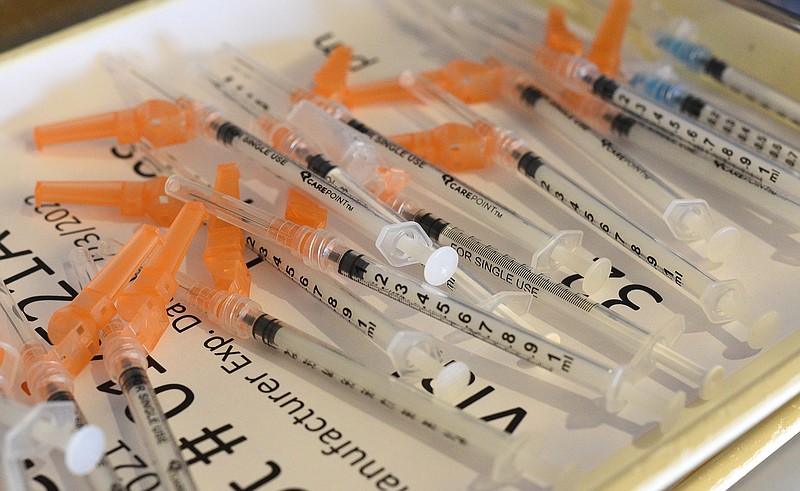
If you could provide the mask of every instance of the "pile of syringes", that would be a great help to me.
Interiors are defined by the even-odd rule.
[[[483,376],[536,405],[563,415],[568,428],[590,419],[629,431],[633,437],[679,431],[686,405],[701,406],[725,391],[727,360],[723,348],[746,360],[772,345],[782,328],[779,313],[748,298],[755,286],[735,277],[747,239],[764,238],[737,212],[697,194],[713,184],[733,204],[780,215],[796,233],[800,222],[800,174],[795,167],[800,149],[789,136],[796,128],[761,130],[800,121],[800,104],[715,57],[691,38],[685,24],[645,22],[629,0],[610,0],[603,22],[588,48],[557,7],[544,12],[521,2],[412,2],[395,20],[437,48],[439,67],[409,59],[404,69],[384,78],[353,73],[354,50],[340,42],[327,48],[313,79],[292,82],[249,54],[228,44],[184,63],[185,80],[156,72],[109,53],[101,62],[126,103],[107,112],[40,124],[31,130],[37,152],[69,159],[88,140],[112,140],[118,149],[129,145],[143,180],[92,180],[88,167],[81,180],[40,180],[32,191],[37,210],[51,204],[119,209],[97,213],[141,226],[132,234],[74,249],[64,263],[76,295],[37,330],[10,288],[0,281],[0,417],[2,489],[25,489],[28,459],[54,458],[67,485],[97,490],[131,488],[102,452],[112,446],[78,407],[86,393],[75,390],[76,379],[101,356],[103,371],[125,396],[148,466],[163,489],[203,489],[187,452],[191,442],[172,427],[150,379],[155,347],[184,342],[172,316],[185,311],[229,346],[220,363],[228,374],[242,367],[226,360],[235,353],[261,353],[267,366],[289,367],[335,397],[348,387],[342,402],[379,415],[434,449],[480,465],[481,486],[579,487],[592,464],[549,447],[586,445],[586,437],[547,431],[556,418],[542,415],[540,424],[522,408],[478,418],[469,406],[493,390],[470,396],[470,386]],[[765,108],[757,121],[747,121],[736,102],[681,81],[668,64],[676,59],[757,101]],[[630,15],[669,57],[645,63],[622,41]],[[281,298],[301,315],[284,319]],[[499,420],[520,416],[503,429]]]

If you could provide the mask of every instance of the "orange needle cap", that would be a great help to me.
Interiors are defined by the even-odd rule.
[[[193,110],[165,100],[149,100],[132,109],[117,111],[38,126],[34,130],[34,141],[38,149],[47,145],[115,137],[120,144],[131,143],[144,139],[156,147],[182,143],[194,138],[196,132]]]

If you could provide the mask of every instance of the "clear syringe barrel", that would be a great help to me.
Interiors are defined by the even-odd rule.
[[[707,47],[678,36],[663,32],[659,32],[655,36],[656,44],[667,53],[684,64],[693,71],[702,71],[720,82],[775,113],[795,124],[800,124],[800,103],[780,92],[774,88],[731,66],[726,62],[715,57]]]
[[[404,418],[405,421],[416,421],[448,439],[491,459],[491,478],[498,483],[513,483],[526,473],[547,483],[560,484],[571,478],[567,472],[546,462],[545,456],[534,451],[535,441],[532,437],[512,436],[483,423],[465,413],[377,371],[367,368],[327,345],[263,312],[258,304],[239,295],[216,291],[207,287],[190,286],[180,292],[188,301],[208,314],[211,320],[230,333],[240,337],[251,337],[279,350],[307,366],[313,367],[361,394],[370,394],[370,399],[386,401],[385,405],[400,414],[415,414],[414,418]]]
[[[655,73],[638,73],[628,82],[631,86],[653,99],[696,120],[720,134],[732,138],[766,158],[790,168],[795,167],[800,159],[800,148],[767,132],[712,104],[699,97],[689,93],[687,88],[681,82],[669,80]]]
[[[620,393],[616,392],[616,378],[621,372],[631,377],[628,382],[642,375],[635,370],[640,367],[627,366],[623,367],[606,365],[559,346],[545,337],[522,328],[483,310],[466,304],[397,271],[374,261],[349,249],[342,257],[338,269],[339,273],[370,288],[375,291],[388,296],[450,326],[465,332],[550,372],[584,386],[605,397],[607,410],[614,412],[623,406]],[[660,400],[666,405],[656,412],[664,418],[664,423],[668,424],[682,402],[684,394],[678,393],[670,401]],[[644,398],[650,398],[652,394],[647,394]]]
[[[118,315],[102,330],[102,353],[105,366],[112,380],[118,383],[125,395],[134,420],[140,429],[139,435],[145,443],[152,463],[161,480],[162,487],[174,491],[191,491],[197,488],[180,453],[178,446],[150,381],[146,373],[147,366],[146,351],[128,322]]]
[[[266,241],[249,235],[246,239],[247,245],[269,263],[307,291],[312,296],[349,322],[361,333],[387,354],[399,374],[413,379],[431,378],[435,395],[445,400],[451,400],[468,384],[469,368],[464,364],[458,361],[445,367],[441,355],[440,343],[432,335],[402,328],[378,312],[371,306],[325,275],[294,259],[290,253],[278,245],[268,253]],[[227,292],[220,292],[179,272],[176,276],[179,285],[178,296],[197,303],[197,307],[210,315],[216,323],[234,323],[246,316],[247,310],[229,311],[233,304],[223,302],[232,302]],[[237,323],[236,336],[244,337],[250,334],[246,327]],[[281,267],[274,263],[274,257],[280,258]],[[243,298],[235,300],[243,305],[247,302]]]
[[[72,393],[74,388],[72,377],[61,362],[58,354],[53,351],[35,332],[33,327],[20,311],[5,284],[0,279],[0,306],[9,337],[10,347],[8,351],[9,361],[13,360],[13,352],[19,353],[19,367],[25,378],[29,391],[37,401],[43,402],[60,393]]]
[[[588,91],[654,126],[679,138],[690,145],[708,152],[749,173],[758,168],[757,176],[770,181],[777,192],[783,193],[790,197],[800,197],[800,172],[790,168],[786,168],[758,155],[738,142],[717,134],[682,116],[668,107],[652,101],[613,79],[602,75],[594,64],[585,59],[545,48],[537,49],[534,59],[541,69],[558,75],[569,81],[579,82]]]
[[[518,105],[533,110],[557,128],[570,136],[570,140],[576,143],[592,156],[660,214],[674,236],[680,240],[692,241],[701,239],[705,241],[705,255],[714,262],[721,262],[730,258],[738,248],[742,236],[734,226],[715,227],[709,206],[704,200],[685,197],[677,192],[611,142],[606,136],[623,133],[634,123],[630,118],[600,99],[586,95],[582,96],[553,85],[546,73],[537,78],[537,86],[540,80],[557,102],[569,108],[569,112],[554,104],[526,77],[513,68],[506,66],[503,97]],[[592,127],[606,135],[601,136]],[[579,119],[570,113],[579,114]]]

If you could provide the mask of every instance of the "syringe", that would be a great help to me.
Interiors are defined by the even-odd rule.
[[[796,125],[800,125],[800,103],[792,99],[713,55],[710,49],[685,37],[679,35],[680,23],[672,33],[662,31],[653,35],[656,45],[692,71],[705,73],[720,83],[741,94],[777,115],[790,121]]]
[[[210,320],[231,334],[241,338],[251,337],[287,355],[306,366],[323,372],[331,379],[364,395],[404,416],[403,421],[419,423],[456,444],[473,450],[491,461],[489,474],[494,485],[515,483],[526,474],[540,482],[558,487],[575,483],[580,473],[572,466],[559,467],[549,462],[536,435],[513,436],[488,425],[461,411],[385,375],[363,366],[301,331],[265,313],[257,303],[242,296],[200,286],[196,283],[186,284],[181,283],[178,297],[208,315]]]
[[[457,208],[463,208],[486,222],[487,226],[506,236],[515,238],[518,243],[527,244],[533,242],[536,249],[532,262],[537,271],[553,271],[563,266],[589,278],[596,278],[595,286],[603,276],[602,272],[609,264],[605,261],[594,262],[586,258],[587,254],[581,246],[582,233],[578,231],[557,235],[547,231],[503,205],[393,142],[387,137],[353,117],[346,108],[299,88],[294,88],[280,77],[232,48],[226,46],[216,55],[223,68],[207,71],[211,85],[227,97],[239,101],[247,101],[247,94],[258,94],[259,100],[274,100],[276,90],[282,97],[288,97],[294,104],[307,100],[324,109],[327,113],[365,135],[376,144],[383,158],[394,167],[416,177],[415,182],[436,193]],[[471,91],[476,95],[484,91]],[[287,113],[290,107],[286,99]]]
[[[101,332],[101,351],[106,369],[113,381],[118,383],[126,397],[153,465],[164,487],[171,490],[195,490],[196,486],[189,472],[147,375],[147,353],[152,351],[169,324],[166,312],[166,304],[178,288],[175,275],[197,230],[208,216],[202,204],[191,202],[185,204],[166,233],[163,245],[156,249],[133,281],[120,295],[117,301],[118,313]]]
[[[252,97],[233,97],[240,94],[229,94],[230,98],[259,120],[260,124],[277,138],[276,147],[294,153],[302,161],[309,161],[309,168],[334,184],[343,180],[348,191],[356,191],[355,195],[374,209],[378,210],[387,220],[399,223],[404,220],[385,204],[382,197],[397,194],[405,184],[408,175],[403,171],[377,167],[380,160],[375,147],[366,137],[349,126],[343,125],[336,119],[307,101],[298,101],[287,118],[288,125],[274,123],[275,119],[263,110],[262,103],[254,104]],[[500,316],[529,328],[530,323],[506,304],[510,301],[519,302],[520,298],[508,293],[496,294],[461,268],[453,272],[453,282],[447,283],[455,297],[487,307]],[[611,266],[607,259],[601,258],[593,263],[586,260],[575,267],[579,270],[585,269],[585,262],[590,264],[586,272],[587,276],[582,283],[584,290],[590,293],[599,290],[608,278]],[[558,258],[562,264],[569,264],[573,256],[565,252],[563,245],[573,241],[570,246],[577,249],[580,239],[579,233],[563,231],[556,236],[559,242],[551,241],[550,246],[557,250],[547,251],[543,256]],[[302,128],[314,133],[312,139],[302,135]],[[339,167],[339,162],[348,166],[346,171]]]
[[[435,242],[441,245],[450,243],[469,253],[462,254],[466,261],[480,270],[479,264],[492,264],[499,277],[517,279],[508,283],[525,294],[533,294],[530,299],[533,305],[545,304],[572,318],[582,319],[586,326],[624,346],[634,354],[650,343],[650,338],[658,339],[659,349],[669,351],[667,347],[673,343],[683,330],[683,316],[674,316],[657,329],[655,334],[629,321],[620,322],[621,318],[601,305],[587,301],[581,295],[570,294],[569,290],[497,250],[480,239],[456,227],[434,214],[420,209],[410,198],[389,194],[381,198],[404,219],[417,221]],[[671,353],[658,361],[659,365],[700,388],[701,398],[711,398],[723,377],[722,369],[717,366],[707,373],[699,366],[675,353]],[[324,134],[330,129],[321,111],[301,101],[296,107],[308,127],[314,127]],[[597,328],[597,321],[606,326],[608,331]]]
[[[308,265],[329,274],[338,274],[359,282],[376,291],[458,329],[476,337],[546,370],[569,379],[604,396],[607,410],[614,412],[621,409],[627,401],[660,415],[665,426],[670,424],[685,399],[683,392],[676,392],[670,400],[663,400],[634,386],[632,381],[637,379],[651,360],[640,358],[630,365],[622,367],[611,367],[559,346],[540,335],[530,332],[486,312],[449,297],[441,291],[383,265],[341,244],[328,232],[295,225],[270,215],[245,203],[178,176],[173,176],[168,179],[165,189],[168,194],[182,200],[197,200],[205,203],[210,213],[255,235],[286,246]]]
[[[634,228],[624,227],[624,223],[619,223],[623,226],[615,230],[602,230],[625,250],[646,261],[659,271],[673,284],[678,286],[701,306],[710,322],[720,323],[736,320],[748,328],[747,343],[756,348],[763,347],[774,335],[778,328],[780,320],[777,312],[769,311],[756,318],[748,309],[747,294],[742,283],[738,280],[719,280],[687,261],[677,254],[665,254],[668,250],[658,241]],[[516,73],[517,77],[510,77],[504,90],[506,98],[514,98],[523,105],[536,105],[542,95],[541,91],[526,78],[513,68],[509,68],[509,74]],[[568,193],[551,187],[552,194],[559,190],[566,198],[578,203],[581,209],[587,206],[584,202],[568,197]],[[633,127],[641,126],[634,123]]]
[[[46,408],[52,403],[70,402],[70,408],[60,407],[51,411],[71,417],[70,422],[77,431],[74,436],[52,427],[47,431],[62,432],[60,438],[78,438],[67,444],[77,447],[69,448],[62,446],[66,453],[67,465],[71,472],[82,475],[87,473],[87,484],[95,491],[122,490],[122,485],[109,463],[104,457],[105,438],[101,429],[94,425],[89,425],[74,397],[73,378],[62,363],[59,354],[48,346],[35,332],[29,321],[23,316],[4,282],[0,280],[0,321],[13,347],[7,342],[3,343],[0,335],[0,348],[3,352],[1,356],[15,362],[12,350],[18,354],[19,364],[29,392],[44,408],[31,412],[36,415],[40,410],[46,414],[52,410]],[[8,393],[13,377],[7,377],[8,383],[0,383],[0,400],[5,399],[4,394]],[[13,426],[21,421],[3,421],[8,426]],[[8,407],[12,414],[21,408]],[[0,360],[0,365],[5,365],[5,361]],[[7,378],[0,376],[0,382]],[[41,434],[33,438],[42,438]]]
[[[560,188],[570,189],[572,195],[585,196],[597,203],[606,217],[629,221],[623,214],[615,210],[538,156],[525,141],[508,130],[495,125],[473,111],[457,99],[423,78],[407,70],[400,76],[400,83],[426,104],[437,107],[451,116],[470,124],[474,130],[473,136],[484,160],[498,162],[515,167],[523,175],[530,178],[535,182],[542,181]],[[715,228],[711,219],[709,207],[704,200],[692,200],[681,197],[657,177],[646,173],[635,172],[638,196],[658,211],[677,239],[694,240],[701,239],[706,241],[706,255],[714,261],[719,262],[729,258],[737,248],[740,241],[740,234],[735,227]],[[603,141],[597,138],[592,139],[587,132],[571,132],[593,143],[603,145]],[[584,211],[585,218],[602,229],[616,227],[603,221],[594,222]],[[619,158],[606,159],[618,164],[611,169],[617,169],[622,162]],[[621,172],[623,178],[632,178],[630,171]],[[435,142],[445,146],[447,141]],[[566,200],[561,200],[563,204],[570,206]],[[458,160],[451,163],[457,167]],[[609,155],[608,151],[600,155]]]
[[[441,243],[453,242],[471,253],[468,258],[476,264],[483,262],[495,265],[503,275],[522,279],[514,282],[514,286],[522,291],[533,291],[533,304],[540,302],[581,323],[587,330],[609,339],[638,358],[644,352],[662,369],[699,388],[701,399],[711,399],[719,388],[724,376],[724,370],[719,365],[707,370],[668,348],[683,331],[683,316],[676,314],[664,322],[657,328],[648,330],[593,301],[575,296],[575,302],[563,302],[570,294],[568,289],[507,256],[500,254],[492,246],[482,244],[461,230],[400,198],[392,204],[407,218],[420,222],[434,241]]]
[[[601,229],[621,247],[650,264],[699,303],[710,321],[716,323],[738,320],[748,329],[748,343],[755,347],[761,347],[776,333],[779,323],[779,315],[775,312],[768,312],[757,318],[747,309],[747,295],[742,284],[737,280],[719,281],[694,266],[678,255],[663,255],[654,251],[664,250],[662,245],[636,228],[631,228],[612,232],[610,226],[608,231]],[[543,94],[530,79],[522,75],[521,71],[508,65],[504,65],[503,85],[501,89],[502,97],[527,105],[534,105],[541,99]],[[452,34],[477,50],[487,50],[484,45],[476,45],[475,37],[467,37],[463,20],[443,19],[439,15],[439,20]],[[519,49],[507,43],[503,45],[514,59],[523,57]],[[564,191],[554,189],[551,184],[550,191],[558,199],[568,199]],[[574,211],[584,210],[587,205],[579,200],[571,199],[577,206]],[[642,125],[634,124],[624,129],[629,132],[634,128],[639,129]],[[641,131],[649,134],[656,140],[661,140],[653,132]],[[600,214],[587,209],[595,219]],[[656,257],[654,253],[658,254],[663,257]]]
[[[692,93],[688,87],[678,81],[669,79],[659,74],[659,71],[637,73],[627,82],[633,87],[657,102],[680,112],[690,118],[694,119],[718,132],[731,138],[763,156],[786,167],[793,168],[797,165],[800,154],[800,148],[765,131],[749,123]]]
[[[586,88],[599,97],[625,110],[635,117],[679,139],[687,144],[704,151],[748,173],[772,186],[777,192],[785,194],[791,198],[800,198],[800,172],[763,158],[730,139],[708,130],[662,105],[649,100],[611,78],[599,74],[594,66],[587,60],[570,56],[546,49],[536,50],[539,55],[535,58],[542,66],[570,79],[582,82]]]
[[[524,316],[517,313],[506,304],[510,302],[520,303],[520,298],[516,295],[504,292],[499,294],[493,292],[470,276],[465,274],[462,270],[457,269],[454,273],[454,278],[456,282],[455,294],[459,295],[463,299],[479,304],[488,308],[500,316],[526,327],[531,327],[531,325]],[[382,202],[378,201],[381,207],[387,209],[386,218],[393,221],[398,222],[403,221],[394,211],[387,207]],[[336,147],[334,151],[338,154],[347,154],[349,149],[344,150],[340,147]],[[356,132],[353,130],[336,122],[336,126],[349,131]],[[328,129],[327,126],[323,128],[316,124],[314,124],[318,136],[321,129]],[[157,163],[161,155],[152,155],[151,158]],[[456,366],[449,366],[446,371],[449,373],[455,370]],[[391,341],[381,348],[388,349],[392,345]],[[359,140],[355,144],[368,144]],[[397,353],[393,355],[388,351],[390,357],[396,357]],[[331,164],[325,167],[337,168]],[[452,377],[452,375],[443,374],[443,376]],[[353,156],[356,161],[361,158]],[[393,189],[397,187],[396,185],[390,185]],[[439,383],[444,387],[445,381]],[[294,133],[287,132],[289,137]],[[364,149],[359,148],[355,151],[361,151]],[[237,233],[241,234],[238,228],[236,228]],[[312,105],[310,109],[317,110]],[[529,300],[524,304],[527,307]],[[325,146],[326,150],[331,146]],[[212,222],[218,219],[212,218]],[[548,333],[548,335],[554,335],[554,333]],[[432,377],[437,375],[433,372]],[[328,117],[324,112],[323,116]],[[295,216],[300,216],[296,212]],[[409,344],[404,341],[404,345]],[[406,359],[405,364],[409,363]],[[218,167],[218,176],[220,171]],[[287,211],[296,211],[287,209]],[[352,318],[348,319],[353,322]],[[397,349],[393,348],[390,351]]]

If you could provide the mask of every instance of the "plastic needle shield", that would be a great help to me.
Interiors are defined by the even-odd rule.
[[[99,333],[111,320],[117,312],[114,302],[150,252],[161,240],[157,230],[150,225],[143,225],[125,245],[78,295],[69,305],[58,310],[52,315],[48,324],[48,334],[62,358],[64,364],[73,375],[77,374],[99,350]]]

